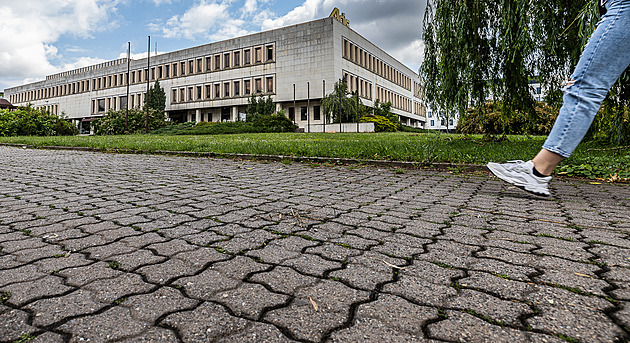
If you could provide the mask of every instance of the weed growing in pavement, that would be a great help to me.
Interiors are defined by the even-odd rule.
[[[510,276],[505,274],[497,273],[492,273],[492,275],[493,275],[500,278],[508,280],[510,280]]]
[[[533,235],[539,237],[544,237],[558,239],[566,241],[574,242],[575,241],[573,238],[561,237],[560,237],[545,233],[541,233],[539,234]]]
[[[109,262],[109,268],[116,270],[120,268],[120,263],[116,261],[111,261],[113,262]]]
[[[478,318],[480,318],[492,324],[500,326],[504,326],[505,325],[503,322],[499,320],[495,320],[486,315],[483,315],[478,313],[472,309],[468,308],[464,308],[464,312],[474,316]]]
[[[574,337],[562,335],[563,334],[552,334],[555,336],[565,341],[572,343],[579,343],[580,341],[580,340]]]
[[[429,261],[432,263],[440,267],[448,269],[455,269],[455,267],[447,264],[445,263],[434,261]]]
[[[9,291],[5,292],[2,292],[0,295],[0,304],[2,304],[6,302],[11,297],[12,293]]]
[[[117,299],[112,302],[113,305],[116,306],[127,300],[127,297],[123,297],[118,299]]]
[[[579,295],[586,296],[597,296],[593,294],[585,291],[584,291],[578,287],[571,287],[563,285],[549,283],[548,286],[551,286],[557,288],[563,289]]]
[[[26,236],[30,236],[31,234],[31,230],[25,229],[19,229],[18,231],[22,232],[22,234]]]
[[[343,247],[347,249],[355,249],[352,246],[344,243],[334,243],[337,245]]]
[[[35,336],[29,333],[22,333],[20,337],[12,342],[13,343],[23,343],[28,342],[34,339],[35,337]]]

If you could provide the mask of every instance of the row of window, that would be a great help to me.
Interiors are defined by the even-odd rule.
[[[413,101],[408,98],[397,93],[391,91],[383,87],[377,86],[377,93],[376,98],[381,102],[390,102],[394,108],[411,113]]]
[[[195,85],[171,89],[171,103],[179,103],[208,100],[214,100],[249,96],[253,94],[275,94],[275,77],[271,76],[261,77],[256,77],[218,82],[200,85]]]
[[[408,90],[411,90],[412,84],[412,79],[407,76],[393,67],[384,62],[345,38],[343,40],[343,57],[348,60],[382,77]]]
[[[319,121],[322,120],[321,111],[321,110],[320,106],[312,106],[313,110],[311,120],[315,121]],[[309,115],[312,114],[308,112],[308,107],[304,106],[302,106],[298,109],[300,109],[300,121],[308,121],[309,119]],[[288,116],[291,121],[296,122],[295,108],[293,107],[289,107],[288,110]]]
[[[414,114],[421,116],[424,116],[424,109],[421,103],[415,102],[414,103]]]
[[[119,110],[126,109],[127,105],[127,96],[120,96],[118,97],[109,97],[105,98],[93,99],[91,105],[93,114],[101,114],[111,110],[115,111]],[[147,93],[142,93],[130,94],[130,99],[129,108],[140,108],[144,103],[144,99]]]
[[[452,126],[454,125],[454,121],[452,118],[448,120],[449,125],[448,123],[449,128],[453,128]],[[441,119],[440,121],[440,125],[442,126],[446,126],[446,121],[445,119]],[[434,127],[435,126],[435,120],[430,120],[430,126]]]
[[[76,81],[72,83],[24,92],[11,96],[10,100],[13,104],[56,97],[83,93],[98,90],[126,86],[128,76],[130,84],[137,84],[146,82],[148,78],[153,81],[190,75],[250,66],[258,64],[275,62],[275,44],[267,44],[225,52],[183,61],[179,61],[156,66],[147,69],[131,71],[129,75],[122,73],[104,76],[87,80]]]
[[[417,99],[422,99],[422,89],[420,84],[414,81],[414,91],[413,93],[414,97],[419,98]]]
[[[372,83],[359,77],[349,73],[343,70],[343,77],[345,81],[348,86],[348,91],[353,92],[351,93],[358,92],[359,96],[367,99],[372,99]]]
[[[52,104],[54,105],[48,105],[36,107],[38,109],[43,109],[49,113],[50,114],[58,115],[58,105],[56,104]]]

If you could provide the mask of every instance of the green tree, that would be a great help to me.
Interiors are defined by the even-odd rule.
[[[348,87],[344,79],[340,82],[335,83],[333,92],[327,95],[323,100],[326,111],[325,115],[328,123],[339,123],[340,121],[345,123],[352,122],[356,122],[357,118],[357,104],[358,102],[360,111],[363,105],[359,98],[357,102],[358,95],[355,93],[349,98]],[[341,106],[341,118],[339,118],[340,108]]]
[[[462,119],[470,106],[481,112],[488,108],[484,104],[490,97],[501,107],[498,121],[505,133],[524,133],[532,132],[537,125],[535,103],[528,89],[528,81],[537,77],[548,91],[547,103],[557,107],[561,102],[561,84],[567,80],[579,57],[582,48],[599,18],[595,0],[581,0],[571,1],[561,0],[539,1],[513,0],[462,0],[458,1],[428,0],[423,29],[423,37],[425,44],[425,59],[420,69],[427,101],[434,111],[457,112]],[[628,127],[627,108],[630,95],[628,91],[628,71],[613,88],[604,104],[603,115],[594,125],[594,135],[612,127],[617,131],[616,138],[627,136]],[[515,132],[510,132],[510,118],[517,112],[528,118]],[[606,137],[613,140],[612,134],[606,133]]]
[[[156,81],[153,86],[150,87],[148,92],[147,99],[147,103],[149,108],[154,109],[158,111],[163,113],[165,109],[166,105],[166,95],[163,88],[162,88],[157,80]]]
[[[268,116],[275,113],[275,104],[272,98],[269,95],[266,99],[262,96],[259,96],[257,99],[255,95],[252,95],[248,101],[248,105],[246,111],[247,115],[246,122],[252,122],[256,121],[259,116]]]

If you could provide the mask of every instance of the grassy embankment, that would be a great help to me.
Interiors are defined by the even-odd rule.
[[[390,133],[354,134],[350,133],[336,134],[327,133],[311,134],[281,133],[275,134],[269,133],[226,135],[176,135],[81,136],[59,137],[0,137],[0,143],[13,143],[38,146],[65,146],[94,148],[100,150],[145,151],[149,152],[162,150],[171,151],[203,152],[227,154],[281,155],[303,157],[321,157],[346,158],[364,160],[385,160],[433,163],[444,162],[459,164],[484,164],[489,161],[528,160],[535,155],[544,141],[544,137],[510,136],[508,141],[500,142],[483,142],[480,136],[469,136],[438,134],[422,134],[399,132]],[[586,177],[605,177],[617,173],[620,178],[630,178],[630,149],[596,150],[602,147],[592,142],[587,142],[580,145],[572,157],[564,161],[557,172]]]

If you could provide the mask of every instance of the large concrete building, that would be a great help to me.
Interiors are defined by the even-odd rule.
[[[241,119],[252,94],[273,97],[278,110],[282,110],[301,127],[325,123],[321,101],[324,94],[331,94],[335,82],[342,78],[347,81],[350,91],[358,93],[365,105],[371,106],[376,100],[392,102],[392,108],[404,124],[421,128],[426,121],[424,105],[420,96],[419,75],[348,27],[347,21],[332,17],[159,55],[146,59],[129,61],[129,95],[127,99],[127,59],[122,59],[48,76],[46,80],[6,89],[6,97],[17,106],[31,104],[36,107],[43,107],[52,113],[64,115],[85,127],[90,120],[104,115],[110,109],[116,110],[125,109],[128,100],[130,107],[142,107],[146,93],[147,79],[152,85],[157,79],[166,92],[166,115],[174,121],[233,121]]]

